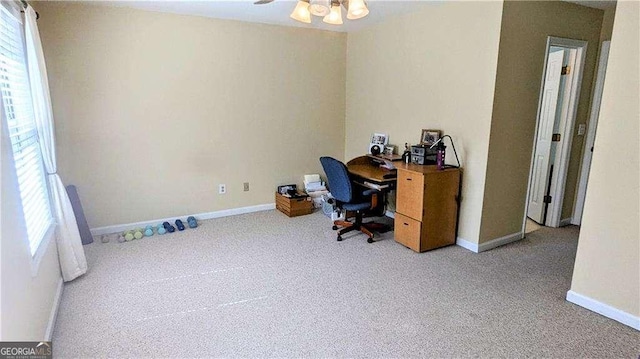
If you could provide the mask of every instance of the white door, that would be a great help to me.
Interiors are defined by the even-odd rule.
[[[532,175],[530,193],[527,216],[538,223],[544,223],[544,197],[546,193],[549,175],[551,160],[550,156],[552,139],[557,105],[560,81],[564,55],[564,51],[558,51],[549,53],[543,90],[542,95],[541,107],[539,113],[539,120]]]

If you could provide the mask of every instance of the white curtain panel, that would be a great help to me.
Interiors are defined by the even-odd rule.
[[[64,186],[57,172],[55,144],[55,131],[49,89],[46,67],[36,20],[36,13],[30,5],[25,11],[25,32],[27,55],[27,62],[33,100],[35,117],[42,154],[49,183],[52,200],[52,209],[57,223],[56,230],[56,239],[61,270],[64,281],[70,281],[87,272],[87,264],[77,224],[72,206]]]

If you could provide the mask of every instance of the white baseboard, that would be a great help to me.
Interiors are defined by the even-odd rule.
[[[567,218],[560,220],[559,226],[561,227],[571,225],[573,220],[570,216],[570,218]]]
[[[628,313],[578,293],[571,290],[569,290],[566,296],[566,300],[570,302],[609,318],[640,331],[640,317]]]
[[[520,240],[524,237],[522,232],[517,232],[501,237],[479,244],[479,252],[483,252],[500,246]]]
[[[473,243],[459,237],[456,240],[456,245],[460,246],[471,251],[475,253],[478,253],[478,245],[477,243]]]
[[[58,284],[56,292],[50,314],[48,323],[45,334],[45,341],[51,341],[57,318],[60,303],[62,296],[64,285],[63,279],[60,277]]]
[[[177,218],[186,218],[193,215],[196,219],[201,220],[224,217],[255,212],[270,210],[275,209],[275,203],[268,203],[259,205],[222,210],[218,211],[178,216],[169,218],[152,220],[133,223],[108,226],[93,228],[91,230],[92,235],[100,235],[120,232],[150,225],[157,225],[165,221],[169,221],[171,223]]]
[[[522,232],[519,232],[498,238],[479,244],[468,241],[463,239],[459,237],[455,240],[457,245],[476,253],[484,252],[503,245],[517,241],[523,238]]]

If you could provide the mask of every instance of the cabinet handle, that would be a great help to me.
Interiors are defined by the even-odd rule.
[[[408,223],[404,223],[404,225],[408,226],[409,224]]]
[[[413,179],[409,178],[406,178],[406,180],[411,181]]]

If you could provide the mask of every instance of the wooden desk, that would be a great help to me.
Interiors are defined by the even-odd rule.
[[[394,237],[397,242],[417,252],[422,252],[456,243],[456,235],[461,175],[461,168],[449,168],[439,171],[435,165],[425,165],[407,164],[400,161],[392,162],[397,170],[390,170],[380,167],[371,156],[362,156],[353,159],[347,163],[348,172],[362,180],[357,182],[365,186],[364,181],[369,181],[383,186],[388,185],[385,191],[396,188],[396,208],[394,226]]]
[[[376,209],[372,212],[376,215],[383,216],[385,212],[386,208],[387,193],[395,188],[397,174],[396,170],[391,170],[380,167],[379,163],[373,158],[369,156],[361,156],[353,159],[347,163],[347,168],[349,172],[353,177],[353,182],[361,186],[379,191],[379,193],[375,194],[372,199],[372,208]]]
[[[389,170],[381,167],[375,163],[373,158],[369,156],[361,156],[353,159],[347,163],[347,168],[350,173],[355,176],[378,184],[386,184],[395,185],[397,174],[396,170]]]

